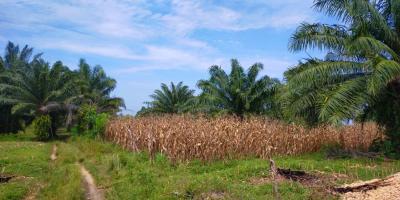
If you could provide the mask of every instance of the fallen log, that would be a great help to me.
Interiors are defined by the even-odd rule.
[[[5,183],[9,181],[16,176],[11,175],[8,175],[0,174],[0,183]]]

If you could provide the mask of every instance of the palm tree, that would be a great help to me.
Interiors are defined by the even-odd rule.
[[[0,67],[1,65],[3,69],[13,69],[25,67],[31,63],[31,62],[40,58],[42,54],[41,53],[37,54],[32,57],[33,52],[33,48],[30,47],[26,45],[22,48],[22,51],[19,47],[19,45],[15,45],[14,43],[10,42],[8,42],[5,49],[5,53],[3,58],[0,58]]]
[[[0,73],[5,71],[4,61],[3,60],[1,56],[0,57]]]
[[[242,66],[234,58],[231,62],[231,71],[229,75],[219,66],[212,66],[209,71],[210,76],[210,80],[201,80],[198,82],[198,86],[202,91],[200,97],[203,102],[203,106],[207,111],[221,113],[231,113],[243,118],[245,114],[270,114],[275,108],[274,102],[273,100],[276,88],[279,84],[278,79],[272,79],[266,75],[257,80],[259,72],[263,69],[263,64],[257,63],[251,66],[246,73]]]
[[[97,107],[99,112],[107,112],[111,114],[114,114],[120,111],[120,107],[125,107],[124,100],[118,97],[111,97],[111,93],[116,87],[116,80],[107,76],[105,72],[101,66],[96,66],[92,68],[90,65],[89,66],[83,58],[79,62],[79,69],[77,72],[79,79],[79,83],[76,84],[80,86],[81,93],[84,98],[83,98],[86,103],[93,104]]]
[[[344,24],[338,25],[329,25],[317,23],[313,24],[304,23],[298,27],[290,42],[290,49],[295,52],[310,49],[324,50],[328,52],[324,59],[311,58],[286,72],[285,76],[288,81],[288,96],[290,100],[287,106],[287,110],[300,117],[316,115],[318,121],[339,124],[345,119],[353,119],[357,117],[375,119],[378,123],[386,128],[387,133],[398,148],[400,147],[400,121],[397,116],[400,111],[400,65],[399,61],[400,45],[400,5],[397,1],[381,0],[377,1],[355,0],[316,0],[314,6],[317,10],[334,17]]]
[[[37,54],[32,57],[33,49],[25,45],[21,50],[17,44],[16,46],[13,42],[9,42],[6,46],[4,55],[2,58],[0,55],[0,74],[5,74],[3,73],[12,74],[18,69],[22,69],[26,67],[36,59],[40,58],[41,54]],[[0,132],[14,132],[18,131],[21,127],[20,126],[20,121],[17,116],[12,115],[11,112],[12,105],[8,104],[4,102],[0,102],[0,112],[2,113],[0,117]],[[0,85],[5,84],[4,80],[0,80]],[[0,88],[0,97],[3,93]]]
[[[152,101],[146,103],[149,107],[142,107],[141,111],[138,112],[137,116],[142,116],[148,114],[173,114],[184,113],[190,111],[193,105],[194,98],[194,90],[189,89],[189,87],[180,82],[175,85],[172,81],[169,88],[165,83],[161,83],[161,89],[154,90],[154,94],[150,95]]]
[[[56,62],[52,67],[42,59],[36,59],[30,64],[23,68],[1,74],[0,77],[1,84],[0,85],[0,103],[3,105],[12,105],[11,111],[13,115],[20,116],[24,116],[34,118],[43,115],[50,115],[51,117],[52,127],[50,135],[51,137],[55,136],[56,125],[58,114],[58,112],[66,111],[70,106],[71,98],[77,94],[72,83],[73,75],[69,69],[60,62]]]

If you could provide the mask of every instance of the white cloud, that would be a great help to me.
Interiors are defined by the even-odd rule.
[[[287,28],[297,26],[300,22],[308,20],[313,20],[313,16],[310,7],[312,4],[310,0],[302,1],[295,0],[273,1],[246,1],[246,4],[250,5],[248,9],[237,8],[235,9],[213,4],[202,4],[201,1],[189,1],[173,0],[172,7],[172,12],[161,17],[161,20],[164,21],[167,26],[179,34],[187,34],[197,29],[225,30],[240,31],[249,29],[270,28]]]
[[[117,46],[105,46],[88,44],[80,43],[75,43],[60,41],[62,42],[50,41],[41,41],[41,47],[43,48],[54,49],[59,49],[82,54],[93,54],[120,59],[126,59],[133,60],[138,59],[141,57],[136,55],[129,53],[131,50],[125,47]]]
[[[296,26],[299,22],[313,19],[310,7],[312,0],[301,1],[297,0],[267,1],[248,0],[239,4],[240,1],[234,1],[237,7],[221,5],[214,1],[184,1],[180,0],[162,1],[131,1],[109,0],[105,1],[95,0],[81,0],[57,1],[48,0],[36,1],[10,1],[4,0],[0,5],[4,9],[0,10],[0,14],[6,18],[2,19],[17,24],[25,24],[31,26],[45,24],[57,24],[67,29],[79,30],[91,35],[98,34],[114,37],[121,37],[141,39],[155,37],[174,36],[178,34],[186,34],[199,29],[222,30],[231,30],[235,31],[268,27],[279,28],[286,28],[292,26]],[[167,6],[170,10],[165,13],[151,7],[162,5]],[[20,17],[20,13],[24,13],[24,17]]]
[[[314,19],[309,8],[312,0],[301,1],[297,0],[252,0],[206,1],[161,0],[153,1],[139,0],[135,1],[125,0],[73,0],[63,1],[43,0],[39,1],[21,0],[1,0],[0,5],[1,27],[0,34],[15,32],[24,34],[0,35],[0,39],[6,38],[12,40],[25,41],[31,45],[43,49],[58,49],[74,53],[96,55],[118,59],[147,62],[136,67],[130,67],[124,70],[131,72],[148,70],[182,68],[187,67],[197,69],[204,69],[213,64],[222,64],[225,59],[222,52],[205,41],[193,37],[192,33],[203,29],[212,30],[241,31],[264,28],[284,29],[297,26],[301,21]],[[280,66],[288,63],[276,63]]]
[[[203,70],[208,68],[212,65],[217,64],[222,64],[224,59],[222,58],[210,55],[205,55],[189,52],[184,51],[184,50],[165,47],[153,46],[147,46],[147,53],[141,57],[135,60],[147,61],[145,65],[137,65],[129,67],[125,67],[117,70],[115,74],[137,73],[138,72],[159,70],[180,69],[188,69]]]

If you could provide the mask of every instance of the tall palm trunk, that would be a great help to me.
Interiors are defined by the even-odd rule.
[[[0,120],[0,132],[3,133],[14,133],[18,132],[21,128],[18,121],[16,117],[11,114],[11,106],[2,106],[1,108],[0,106],[0,111],[1,115]]]
[[[50,138],[56,138],[57,136],[57,114],[53,113],[51,113],[50,116],[51,121],[51,125],[50,134],[49,133]]]

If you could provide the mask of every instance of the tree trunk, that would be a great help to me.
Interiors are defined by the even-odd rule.
[[[57,127],[57,119],[56,115],[52,114],[51,116],[50,114],[51,123],[50,138],[54,139],[55,137],[56,139],[57,133],[56,135]]]

